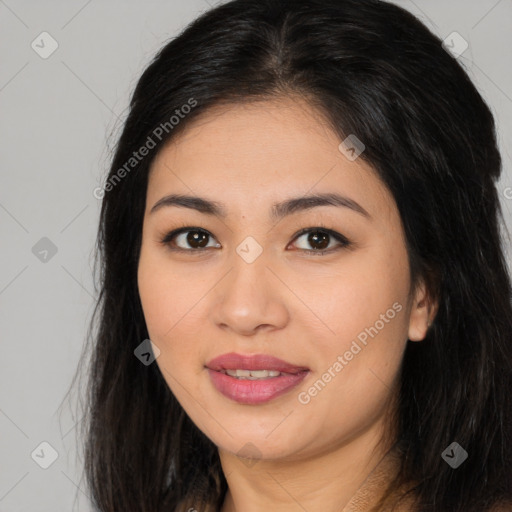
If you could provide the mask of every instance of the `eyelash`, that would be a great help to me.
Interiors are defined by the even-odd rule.
[[[346,237],[337,232],[322,225],[306,228],[299,231],[294,237],[292,241],[294,241],[302,236],[311,232],[317,232],[327,234],[341,244],[337,247],[323,250],[318,250],[298,249],[300,250],[314,256],[320,256],[350,247],[352,244]],[[212,247],[199,249],[185,249],[177,247],[172,247],[170,243],[175,237],[183,233],[196,231],[206,234],[211,237],[213,236],[206,230],[202,228],[190,226],[184,226],[167,233],[160,241],[162,244],[167,246],[170,250],[185,253],[202,253]]]

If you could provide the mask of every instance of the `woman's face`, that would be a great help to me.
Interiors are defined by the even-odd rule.
[[[423,286],[411,300],[408,260],[400,217],[393,198],[368,165],[352,151],[340,151],[338,139],[323,119],[302,100],[282,99],[213,109],[161,150],[153,163],[148,185],[138,277],[139,290],[150,339],[160,352],[156,361],[168,385],[191,419],[220,449],[231,453],[273,459],[299,459],[361,437],[377,439],[385,432],[385,417],[398,382],[398,373],[407,339],[422,340],[427,329],[427,312],[421,301]],[[226,353],[270,355],[291,364],[284,376],[240,380],[207,368],[210,360]],[[167,195],[194,196],[215,204],[221,211],[209,213],[196,202],[154,205]],[[310,195],[336,194],[346,199],[330,205],[302,201]],[[188,229],[162,243],[168,233],[184,227]],[[298,199],[291,209],[272,205]],[[305,227],[311,231],[298,235]],[[224,387],[225,395],[214,383]]]

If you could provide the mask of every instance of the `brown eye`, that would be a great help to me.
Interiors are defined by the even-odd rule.
[[[299,247],[301,249],[311,254],[320,255],[340,249],[344,247],[348,247],[351,243],[342,235],[329,229],[323,228],[307,228],[309,229],[302,230],[294,240],[297,240],[305,236],[306,244],[314,249]],[[329,246],[332,241],[337,241],[339,245]]]
[[[188,231],[185,238],[186,242],[192,247],[196,247],[197,246],[202,248],[206,247],[209,235],[202,231]]]
[[[199,253],[209,248],[220,248],[220,243],[209,245],[209,241],[214,237],[208,232],[200,228],[190,227],[184,227],[173,231],[167,234],[161,241],[161,243],[168,246],[172,250],[193,253]],[[305,236],[306,243],[309,247],[299,249],[309,254],[318,255],[334,252],[343,248],[350,246],[351,242],[345,237],[335,231],[325,228],[318,227],[304,229],[294,237],[295,241]],[[332,242],[338,242],[333,245]]]
[[[328,247],[330,239],[330,235],[324,232],[315,231],[308,234],[307,239],[308,243],[312,245],[316,249],[324,250]]]
[[[211,235],[206,231],[199,228],[182,228],[167,234],[162,241],[163,244],[170,245],[173,250],[177,250],[190,251],[197,250],[199,251],[208,247],[208,242]],[[215,247],[220,247],[220,244],[212,246]]]

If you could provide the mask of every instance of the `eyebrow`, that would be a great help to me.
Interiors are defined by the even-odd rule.
[[[369,220],[371,216],[362,206],[355,201],[345,196],[335,193],[320,193],[311,195],[288,199],[272,205],[270,215],[271,219],[275,221],[279,220],[284,217],[300,211],[305,211],[316,207],[325,206],[334,206],[347,208],[365,217]],[[170,194],[159,199],[150,210],[150,214],[164,207],[170,207],[172,206],[193,209],[205,214],[225,218],[227,217],[227,212],[225,206],[221,203],[196,196],[192,196],[180,194]]]

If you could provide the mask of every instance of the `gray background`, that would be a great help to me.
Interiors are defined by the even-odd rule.
[[[74,406],[58,409],[72,380],[84,340],[95,297],[92,273],[92,256],[100,204],[91,191],[102,183],[128,104],[129,96],[142,70],[157,50],[189,22],[215,2],[211,0],[102,1],[94,0],[46,1],[0,0],[0,32],[2,63],[0,70],[0,135],[1,158],[0,227],[2,255],[0,274],[0,512],[72,511],[91,511],[81,477],[82,467],[76,451]],[[508,230],[512,222],[512,144],[512,0],[403,0],[394,2],[413,12],[443,39],[456,30],[470,45],[460,58],[496,116],[505,172],[499,185]],[[30,45],[45,30],[58,42],[58,49],[45,60]],[[48,442],[59,454],[49,469],[42,469],[38,464],[50,461],[51,453],[41,442]],[[49,241],[39,241],[44,237],[50,240],[58,252],[36,255]],[[505,246],[510,259],[510,242]]]

